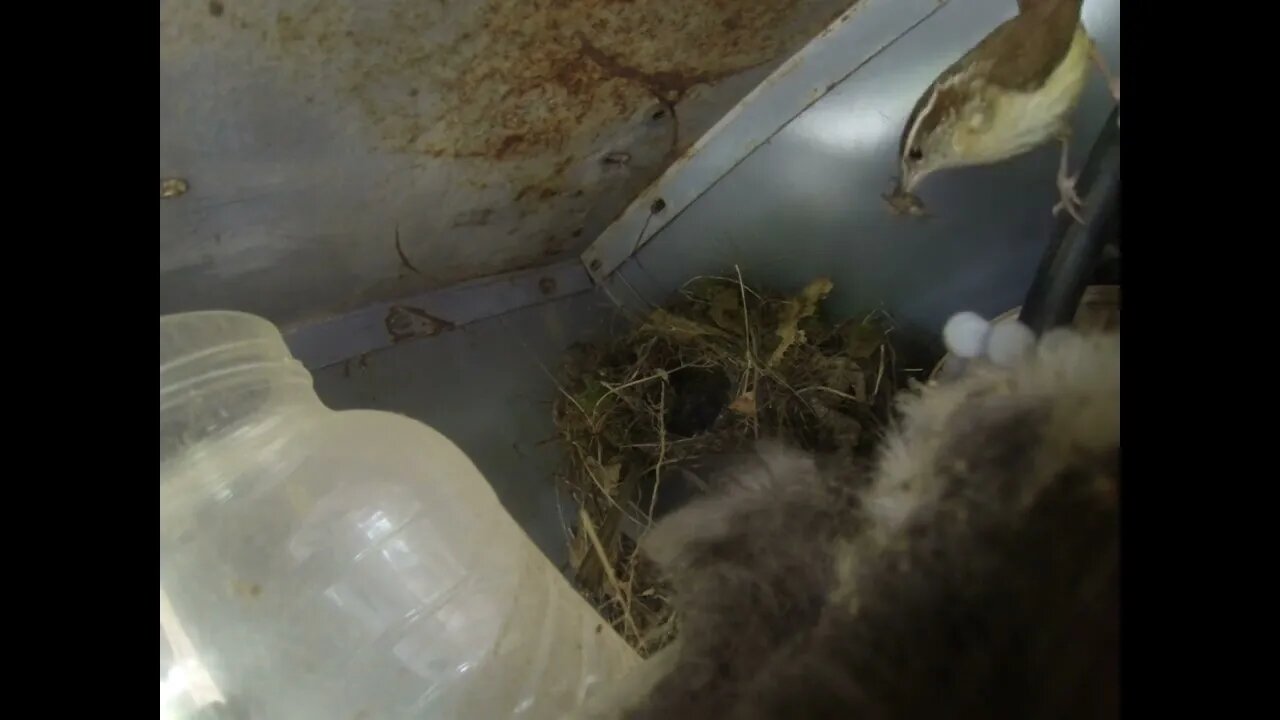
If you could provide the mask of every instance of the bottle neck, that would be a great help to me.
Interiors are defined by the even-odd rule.
[[[243,313],[216,311],[178,314],[160,317],[160,461],[162,466],[183,456],[194,447],[212,442],[249,442],[264,436],[264,432],[298,415],[325,410],[313,388],[311,375],[290,353],[279,331],[269,321]]]

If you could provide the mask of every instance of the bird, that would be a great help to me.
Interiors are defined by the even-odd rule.
[[[913,193],[924,179],[942,170],[998,163],[1057,139],[1062,145],[1056,180],[1060,198],[1052,214],[1063,211],[1082,224],[1081,201],[1075,189],[1076,176],[1068,172],[1072,115],[1079,102],[1093,65],[1100,70],[1115,101],[1119,103],[1119,80],[1110,71],[1100,51],[1081,23],[1082,0],[1018,0],[1018,14],[1001,24],[939,75],[917,100],[904,125],[898,148],[900,175],[893,191],[884,197],[895,211],[921,214],[922,204]]]

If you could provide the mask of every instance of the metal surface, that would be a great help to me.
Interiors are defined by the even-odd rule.
[[[229,0],[200,24],[206,34],[162,43],[162,178],[183,179],[185,192],[161,202],[161,310],[221,305],[258,312],[283,324],[361,306],[366,309],[290,332],[291,346],[313,366],[320,395],[334,408],[382,408],[422,419],[452,438],[476,461],[508,508],[549,556],[562,561],[565,551],[550,476],[556,460],[548,405],[557,392],[546,374],[570,343],[598,331],[610,316],[600,293],[584,293],[512,312],[511,307],[538,300],[540,273],[523,274],[515,285],[485,284],[418,296],[435,285],[543,259],[544,241],[572,227],[562,250],[594,236],[685,146],[769,73],[770,63],[738,74],[700,95],[695,87],[677,106],[680,134],[673,146],[670,117],[651,119],[660,106],[646,82],[598,57],[615,74],[590,86],[588,101],[619,112],[602,119],[589,112],[556,150],[486,144],[490,155],[423,156],[434,129],[397,151],[381,132],[419,116],[391,111],[415,88],[427,108],[447,110],[463,96],[432,79],[397,32],[373,32],[387,47],[349,46],[328,64],[318,40],[286,52],[279,20],[266,22],[260,46],[228,47],[207,24],[237,19]],[[826,309],[843,316],[883,306],[904,326],[935,336],[950,313],[964,308],[990,316],[1021,303],[1050,234],[1057,150],[1050,147],[997,166],[940,173],[919,189],[932,218],[890,215],[880,197],[896,172],[895,151],[902,122],[917,96],[939,71],[1015,10],[1013,0],[952,0],[932,14],[936,0],[864,0],[868,4],[753,95],[619,220],[606,245],[629,237],[625,258],[646,221],[658,221],[638,254],[618,267],[601,289],[622,303],[658,301],[693,275],[741,267],[749,282],[794,289],[822,273],[836,281]],[[515,74],[538,53],[561,52],[531,39],[527,55],[511,54],[528,40],[512,18],[572,6],[589,18],[607,3],[493,2],[470,3],[429,33],[433,47],[453,48],[481,14],[507,11],[504,39],[472,48],[444,66],[462,74],[481,50],[492,53],[486,116],[466,115],[479,139],[504,127],[502,67]],[[620,40],[611,22],[590,37],[626,52],[686,45],[689,53],[708,32],[704,22],[679,26],[683,8],[792,7],[792,2],[671,2],[665,39],[654,45],[655,27]],[[1119,73],[1119,0],[1086,0],[1084,22]],[[1094,78],[1077,115],[1074,169],[1112,107],[1102,80]],[[429,22],[393,14],[411,3],[386,1],[350,9],[348,26],[372,28],[397,17],[406,37],[421,37]],[[403,304],[462,327],[413,342],[390,342],[395,335],[430,335],[443,327],[412,311],[389,319],[391,300],[414,296]],[[553,273],[561,293],[585,283],[585,271],[561,264]],[[298,1],[246,5],[246,13],[268,18]],[[161,21],[195,12],[166,0]],[[629,67],[677,68],[648,54]],[[366,71],[349,66],[362,47],[373,54]],[[797,2],[795,18],[835,5]],[[467,128],[445,123],[464,148]],[[667,206],[651,220],[650,204],[660,196]],[[608,5],[656,8],[654,0]],[[328,37],[322,24],[306,37]],[[520,114],[541,105],[520,101]],[[562,180],[540,185],[554,170]]]
[[[889,310],[902,330],[934,338],[952,312],[969,309],[990,317],[1022,302],[1052,227],[1058,148],[1051,145],[999,165],[940,172],[918,190],[932,216],[923,218],[892,215],[881,198],[896,173],[896,148],[902,124],[915,100],[935,75],[1016,10],[1010,0],[953,0],[875,56],[719,179],[704,176],[700,181],[713,184],[607,280],[608,293],[624,303],[659,300],[692,275],[724,272],[737,263],[749,281],[779,288],[798,288],[817,275],[830,275],[836,286],[825,307],[840,317],[882,308]],[[1095,73],[1075,117],[1072,169],[1078,168],[1113,105],[1100,74]],[[1119,0],[1085,0],[1083,22],[1119,75]],[[752,147],[772,128],[745,124],[752,115],[743,109],[717,130],[716,142]],[[674,168],[659,184],[670,187],[684,181],[674,175],[698,170],[693,162]],[[869,3],[854,19],[870,25],[874,6]],[[830,35],[814,40],[819,44],[837,41]],[[638,222],[628,215],[618,225]]]
[[[938,0],[863,0],[838,17],[835,22],[783,64],[680,158],[586,249],[581,258],[595,279],[603,280],[692,203],[799,114],[941,8]],[[655,213],[653,203],[661,198],[661,210]]]
[[[572,343],[604,330],[611,316],[606,301],[590,291],[481,322],[421,342],[407,343],[314,372],[316,389],[325,404],[336,409],[374,408],[403,414],[424,421],[459,445],[488,479],[503,504],[537,544],[557,565],[567,560],[567,547],[558,502],[568,519],[576,512],[568,497],[558,499],[551,480],[560,458],[560,447],[552,441],[551,402],[558,392],[546,371],[557,367],[565,349]]]
[[[284,335],[293,355],[311,369],[322,368],[362,354],[390,347],[402,342],[412,341],[457,331],[472,323],[582,292],[591,287],[590,279],[579,262],[570,259],[551,266],[463,284],[390,303],[379,303],[348,314],[291,329]]]
[[[849,6],[850,0],[368,0],[200,0],[160,3],[160,292],[162,313],[218,307],[252,311],[286,326],[578,254],[654,178],[775,67]]]

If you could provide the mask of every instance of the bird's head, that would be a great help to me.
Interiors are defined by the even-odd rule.
[[[955,140],[960,123],[960,107],[963,102],[962,88],[954,83],[939,83],[932,86],[920,97],[904,125],[898,148],[900,171],[899,188],[906,193],[913,193],[924,178],[942,169],[964,165],[965,160]]]

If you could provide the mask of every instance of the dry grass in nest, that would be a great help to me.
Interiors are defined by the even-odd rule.
[[[554,406],[554,420],[569,459],[560,479],[579,507],[569,548],[576,586],[640,655],[649,655],[673,639],[677,624],[658,574],[637,552],[635,539],[652,525],[662,483],[674,468],[704,455],[734,451],[760,436],[782,438],[807,449],[859,457],[868,453],[892,400],[896,374],[893,351],[886,338],[892,327],[884,313],[833,325],[823,319],[819,305],[833,287],[827,278],[818,278],[793,297],[766,295],[743,284],[740,272],[734,277],[699,277],[689,281],[666,307],[652,311],[620,338],[572,349],[561,370],[561,394]]]

